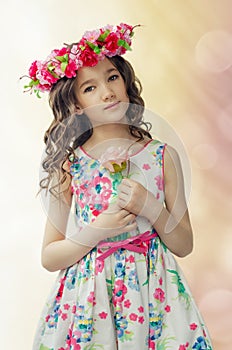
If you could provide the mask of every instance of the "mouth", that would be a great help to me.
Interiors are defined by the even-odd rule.
[[[115,102],[106,106],[104,109],[105,110],[107,110],[115,107],[121,102],[117,101],[119,102]]]

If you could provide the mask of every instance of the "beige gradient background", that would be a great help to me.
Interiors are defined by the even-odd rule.
[[[140,23],[145,26],[137,29],[133,45],[133,51],[125,56],[133,65],[144,87],[143,95],[147,108],[165,119],[179,136],[186,148],[192,172],[191,193],[189,209],[194,230],[195,246],[191,255],[179,261],[184,271],[200,309],[211,333],[215,350],[231,350],[232,338],[232,209],[231,200],[232,180],[231,146],[232,140],[232,24],[231,19],[232,1],[228,0],[102,0],[94,1],[28,0],[22,1],[10,0],[1,4],[0,18],[1,48],[1,82],[0,87],[1,109],[1,212],[2,216],[0,252],[1,280],[1,307],[0,348],[11,350],[30,350],[37,321],[56,274],[47,272],[40,266],[40,251],[45,221],[45,216],[39,198],[35,197],[38,188],[39,166],[43,148],[43,134],[52,119],[45,95],[40,101],[34,96],[22,93],[22,84],[17,78],[26,73],[32,60],[45,58],[52,49],[61,47],[63,43],[76,41],[86,29],[93,29],[109,23],[117,24],[124,21],[133,25]]]

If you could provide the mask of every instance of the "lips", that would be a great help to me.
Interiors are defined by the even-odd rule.
[[[105,110],[110,109],[118,105],[119,103],[120,102],[115,102],[113,103],[112,103],[108,105],[103,109]]]

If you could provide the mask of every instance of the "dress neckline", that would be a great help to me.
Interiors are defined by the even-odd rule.
[[[141,152],[153,141],[155,140],[151,139],[145,143],[143,147],[142,147],[137,151],[135,153],[131,154],[129,158],[131,158],[137,155]],[[96,161],[97,161],[99,160],[93,157],[81,146],[77,147],[80,149],[82,153],[83,153],[90,159]]]

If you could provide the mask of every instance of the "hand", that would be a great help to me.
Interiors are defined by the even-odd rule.
[[[144,187],[143,185],[136,181],[129,179],[123,179],[121,183],[118,187],[119,192],[118,193],[118,198],[117,203],[120,208],[123,208],[134,214],[146,217],[153,224],[158,217],[163,207],[161,203],[157,201],[153,194]]]
[[[96,228],[99,233],[101,237],[100,241],[101,240],[114,237],[125,232],[128,232],[136,229],[137,223],[135,219],[137,216],[125,209],[121,208],[116,204],[110,204],[107,210],[98,215],[98,216],[95,220],[91,225],[92,227]]]

